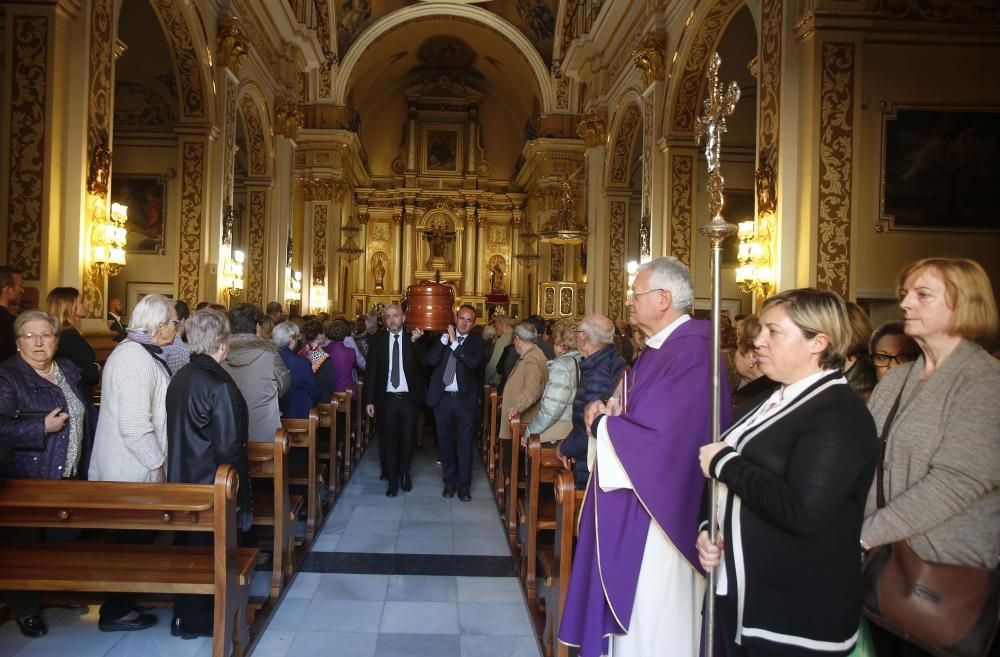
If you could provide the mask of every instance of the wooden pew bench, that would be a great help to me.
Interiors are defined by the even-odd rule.
[[[327,469],[328,465],[321,459],[318,441],[319,411],[315,408],[310,410],[308,419],[281,419],[282,427],[288,434],[291,446],[304,453],[305,463],[297,462],[289,467],[289,483],[296,486],[306,487],[306,509],[305,546],[311,545],[322,518],[324,504],[328,501],[329,479],[333,476]]]
[[[527,467],[524,502],[524,521],[520,526],[521,561],[519,572],[524,584],[529,605],[542,606],[538,601],[537,574],[540,566],[546,585],[550,586],[556,574],[555,544],[555,533],[557,521],[557,504],[553,490],[559,476],[565,469],[555,447],[542,447],[539,434],[531,434],[528,441],[527,456]]]
[[[254,525],[271,529],[273,539],[271,597],[278,600],[286,580],[290,579],[294,571],[295,520],[304,503],[303,497],[289,495],[289,472],[288,455],[291,443],[288,432],[284,428],[276,430],[274,443],[248,442],[249,469],[254,489]],[[269,491],[262,484],[268,480],[271,485]]]
[[[247,609],[253,572],[260,551],[255,548],[237,548],[236,499],[239,480],[235,469],[227,465],[218,467],[214,484],[137,484],[133,483],[36,480],[0,480],[0,527],[44,527],[211,532],[214,536],[214,546],[198,547],[163,545],[122,545],[77,541],[62,543],[25,543],[5,542],[0,545],[0,590],[28,590],[70,592],[182,594],[214,594],[213,657],[242,656],[248,645]]]
[[[555,543],[549,568],[553,578],[547,585],[545,591],[545,614],[546,626],[543,632],[543,643],[546,649],[546,654],[556,657],[569,657],[570,649],[557,641],[557,635],[566,602],[576,536],[579,528],[579,517],[583,502],[585,491],[576,489],[574,471],[564,469],[558,473],[554,486],[556,509]]]
[[[317,441],[319,452],[319,459],[327,463],[328,477],[327,506],[332,506],[344,483],[341,467],[342,460],[338,455],[338,441],[336,417],[339,407],[339,403],[335,397],[328,403],[319,403],[316,408],[318,416]]]

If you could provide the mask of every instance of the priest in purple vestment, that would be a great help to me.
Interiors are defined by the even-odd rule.
[[[703,480],[699,465],[699,447],[711,439],[711,322],[692,319],[693,289],[687,267],[674,257],[661,257],[640,266],[627,302],[633,324],[647,336],[647,345],[625,379],[624,410],[618,398],[589,404],[584,419],[596,443],[596,456],[581,513],[579,536],[558,640],[580,648],[580,657],[670,655],[698,656],[700,645],[701,611],[705,584],[695,548]],[[722,426],[729,424],[731,409],[725,365],[720,367]]]

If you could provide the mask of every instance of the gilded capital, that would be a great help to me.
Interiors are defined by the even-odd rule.
[[[234,73],[238,73],[240,67],[244,59],[249,53],[249,40],[240,20],[235,17],[229,17],[220,22],[217,40],[217,60],[221,66],[230,68]]]
[[[645,36],[632,53],[633,64],[641,69],[643,84],[647,87],[654,82],[663,79],[665,68],[665,38],[662,33],[652,32]]]
[[[285,137],[289,139],[294,139],[297,135],[298,130],[302,127],[304,118],[303,115],[294,99],[290,97],[284,97],[275,101],[275,109],[274,133]]]
[[[606,114],[598,112],[592,112],[581,115],[577,128],[578,135],[585,141],[586,148],[598,147],[606,144],[607,136],[607,118]]]
[[[302,183],[303,197],[306,202],[329,201],[332,199],[333,189],[333,185],[330,180],[316,179],[303,179]]]

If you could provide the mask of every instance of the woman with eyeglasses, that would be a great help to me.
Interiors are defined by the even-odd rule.
[[[12,446],[11,460],[0,469],[0,477],[21,479],[64,479],[85,478],[90,450],[88,420],[84,402],[86,398],[80,391],[80,369],[69,360],[55,357],[59,342],[60,324],[55,318],[41,311],[31,310],[20,314],[14,322],[17,355],[6,360],[0,368],[0,432]],[[8,592],[6,596],[11,616],[15,618],[22,634],[31,638],[40,637],[48,631],[40,612],[40,600],[37,592]],[[45,533],[39,529],[7,529],[8,540],[40,540]]]
[[[875,374],[878,381],[891,369],[896,366],[911,363],[920,355],[920,350],[915,341],[905,333],[903,322],[899,320],[894,320],[884,323],[873,331],[870,342],[870,356],[875,368]]]
[[[881,497],[877,480],[869,495],[861,538],[863,549],[905,540],[922,560],[992,569],[997,567],[1000,539],[1000,364],[975,340],[994,340],[998,330],[998,313],[993,290],[985,270],[975,261],[959,258],[925,258],[906,267],[899,274],[898,283],[904,333],[919,345],[919,357],[885,372],[868,404],[880,434],[885,435]],[[879,657],[926,655],[919,648],[873,627]],[[900,355],[893,356],[886,351],[886,365]]]

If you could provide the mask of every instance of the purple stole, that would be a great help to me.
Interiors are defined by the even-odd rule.
[[[605,419],[611,443],[634,489],[601,490],[596,462],[587,487],[564,615],[559,630],[559,640],[569,645],[580,646],[580,657],[594,657],[607,653],[608,636],[627,634],[651,516],[691,567],[701,572],[695,546],[701,497],[705,481],[699,466],[698,449],[711,440],[711,322],[692,319],[675,329],[658,350],[647,346],[630,373],[627,414]],[[727,426],[732,416],[727,374],[724,362],[720,362],[722,394],[720,404],[722,427]]]

